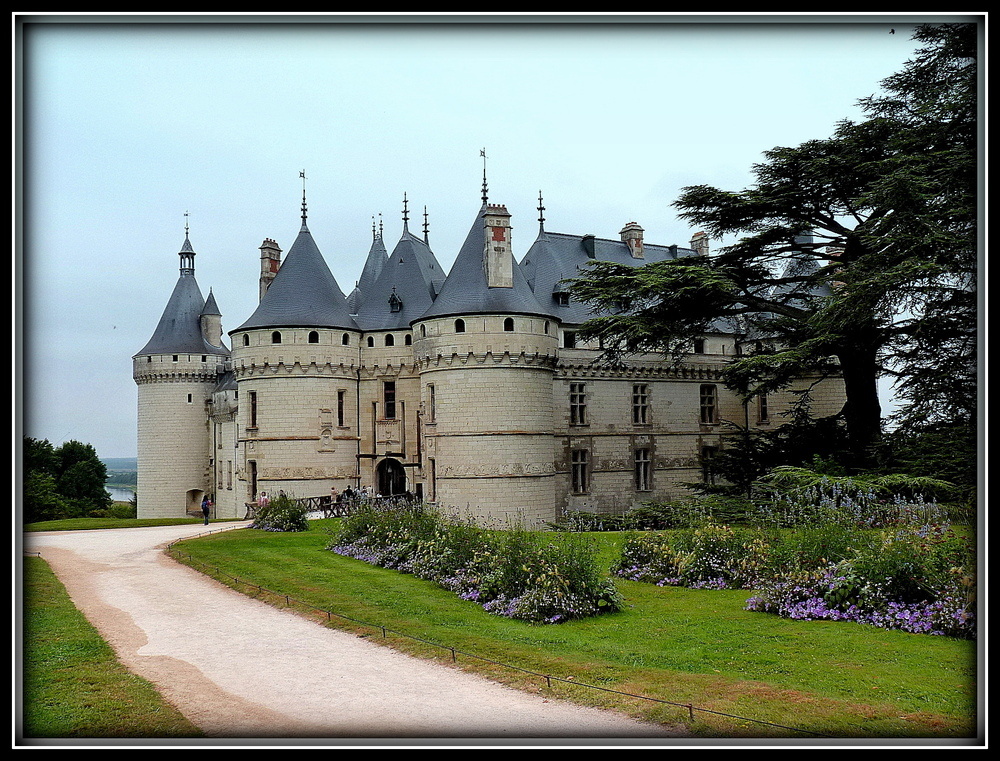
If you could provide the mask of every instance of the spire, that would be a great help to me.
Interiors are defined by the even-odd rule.
[[[404,231],[408,231],[408,202],[406,193],[404,191],[403,208],[402,213],[402,217],[404,225]]]
[[[487,183],[486,162],[486,149],[484,148],[480,150],[480,154],[483,159],[483,175],[482,198],[484,207],[488,201]]]
[[[302,194],[302,213],[301,217],[302,221],[302,229],[305,230],[307,226],[307,215],[306,192],[305,183],[306,185],[306,177],[305,170],[301,170],[299,175],[302,180],[303,189]]]
[[[424,221],[423,226],[424,240],[425,244],[429,244],[429,234],[428,236],[429,229],[427,207],[425,204],[424,209]]]
[[[538,219],[539,223],[539,231],[542,232],[544,231],[544,214],[545,208],[543,204],[542,193],[540,189],[538,198],[539,202],[537,209],[539,211],[539,215]]]
[[[184,213],[185,219],[185,238],[179,253],[180,261],[180,274],[183,276],[187,275],[194,276],[194,261],[195,253],[189,239],[189,228],[187,219],[189,215],[187,211]]]

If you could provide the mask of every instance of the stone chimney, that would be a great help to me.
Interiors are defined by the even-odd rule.
[[[624,228],[620,231],[621,240],[628,246],[632,258],[639,259],[644,259],[643,246],[643,228],[633,221],[626,224]]]
[[[709,239],[706,233],[700,231],[693,234],[690,244],[691,249],[694,250],[697,255],[708,256],[710,252],[709,249]]]
[[[484,246],[483,263],[487,286],[491,288],[513,288],[513,255],[511,241],[510,215],[505,206],[499,205],[488,205],[484,215]]]
[[[260,247],[261,255],[261,269],[259,291],[259,299],[262,299],[281,266],[281,250],[277,243],[271,239],[265,239]]]

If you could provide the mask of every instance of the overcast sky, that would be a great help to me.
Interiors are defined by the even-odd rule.
[[[401,236],[404,193],[408,200],[411,232],[421,233],[426,205],[432,248],[445,269],[451,264],[480,207],[484,147],[490,199],[511,211],[518,260],[537,234],[538,192],[542,192],[547,230],[614,238],[628,220],[643,225],[647,242],[686,245],[694,231],[677,218],[671,205],[684,186],[703,183],[737,191],[751,183],[750,169],[766,149],[829,137],[839,120],[858,117],[857,100],[877,92],[881,79],[901,69],[916,48],[910,37],[914,21],[954,19],[933,16],[723,17],[732,23],[692,23],[699,17],[665,16],[636,23],[561,24],[428,24],[428,17],[401,23],[287,23],[272,15],[248,25],[200,23],[111,23],[113,16],[42,18],[26,27],[23,61],[23,245],[20,270],[26,309],[20,323],[24,434],[59,444],[70,439],[91,443],[104,458],[136,456],[136,393],[130,359],[149,340],[176,281],[186,222],[196,257],[196,278],[205,297],[213,289],[228,333],[256,308],[260,242],[271,237],[286,251],[298,231],[304,169],[311,231],[345,294],[355,285],[371,242],[373,217],[381,218],[389,251]]]

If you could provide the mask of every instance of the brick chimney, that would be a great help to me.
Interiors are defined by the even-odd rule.
[[[271,239],[265,239],[260,247],[261,255],[260,259],[261,263],[261,269],[259,289],[259,299],[262,299],[265,293],[279,270],[281,263],[281,250],[277,243]]]
[[[633,221],[626,224],[624,228],[620,231],[621,240],[628,246],[631,256],[636,259],[644,259],[643,244],[643,228]]]
[[[505,206],[499,205],[488,205],[484,215],[484,249],[483,264],[488,288],[513,288],[513,257],[511,239],[510,215]]]
[[[706,233],[700,231],[693,234],[690,243],[691,248],[698,255],[709,256],[709,239]]]

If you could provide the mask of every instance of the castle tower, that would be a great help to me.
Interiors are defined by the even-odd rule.
[[[515,522],[534,527],[555,519],[553,375],[557,356],[558,320],[540,306],[513,257],[510,216],[505,207],[487,204],[486,200],[435,302],[413,325],[415,358],[419,364],[423,413],[424,471],[428,484],[425,496],[446,510],[487,522]]]
[[[194,275],[195,253],[186,234],[180,253],[180,275],[151,339],[133,358],[133,377],[138,387],[138,462],[137,501],[139,517],[178,517],[199,510],[203,495],[212,493],[208,414],[206,404],[218,382],[220,366],[230,355],[221,338],[221,317],[213,295],[207,301],[202,296]]]
[[[361,421],[360,472],[361,484],[384,496],[408,492],[426,495],[421,459],[420,412],[420,379],[412,348],[412,323],[430,307],[445,278],[444,272],[424,237],[415,236],[409,231],[407,202],[404,195],[403,232],[375,281],[362,292],[356,321],[364,332],[363,369],[360,375]]]
[[[309,231],[303,196],[302,222],[297,236],[253,314],[229,335],[234,346],[232,370],[238,393],[237,429],[239,433],[234,478],[238,499],[251,503],[261,491],[303,498],[329,495],[332,485],[341,490],[356,482],[358,445],[357,394],[361,334],[349,312],[346,299]]]

